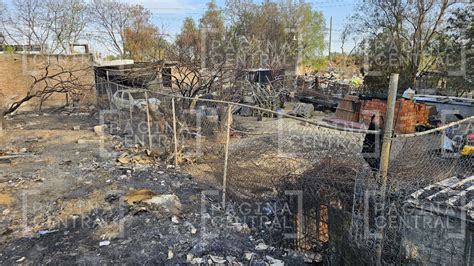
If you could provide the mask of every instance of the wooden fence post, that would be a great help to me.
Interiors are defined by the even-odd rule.
[[[398,84],[399,74],[392,73],[390,77],[390,82],[387,102],[387,106],[385,118],[385,122],[383,139],[381,151],[381,156],[379,173],[381,180],[380,194],[381,204],[381,213],[378,215],[384,215],[387,182],[390,153],[391,144],[393,133],[393,125],[395,110],[397,91]],[[376,265],[382,265],[382,257],[384,232],[384,228],[382,227],[380,228],[376,228],[377,231],[378,243],[376,247]]]
[[[147,92],[145,91],[146,109],[147,120],[148,138],[150,152],[152,149],[152,143],[151,128],[150,113],[148,97]]]
[[[176,116],[175,103],[175,99],[176,98],[172,97],[172,105],[173,123],[173,129],[174,145],[175,163],[175,167],[178,167],[178,148],[177,135]]]
[[[229,104],[227,114],[227,129],[226,133],[225,154],[224,164],[223,181],[223,192],[222,201],[223,207],[225,210],[226,206],[226,194],[227,178],[228,158],[229,152],[230,132],[232,117],[232,106],[233,105]]]
[[[389,160],[390,155],[391,141],[393,134],[393,125],[395,110],[397,91],[398,84],[399,74],[391,74],[390,80],[389,91],[387,102],[386,116],[384,130],[383,140],[381,152],[380,170],[381,182],[381,192],[385,192],[386,188],[387,178],[388,174]]]

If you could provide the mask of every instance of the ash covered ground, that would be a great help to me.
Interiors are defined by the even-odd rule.
[[[157,160],[144,149],[138,146],[125,147],[118,136],[99,137],[93,127],[98,124],[98,116],[91,113],[75,113],[62,111],[42,114],[22,114],[8,119],[0,141],[0,151],[3,158],[0,162],[0,264],[61,264],[65,263],[98,264],[118,263],[131,264],[183,263],[206,264],[224,263],[235,264],[298,264],[320,260],[315,254],[305,254],[285,248],[277,230],[267,226],[278,211],[259,207],[253,224],[238,218],[239,213],[220,209],[220,198],[218,185],[201,182],[185,172]],[[257,209],[248,203],[246,215]]]

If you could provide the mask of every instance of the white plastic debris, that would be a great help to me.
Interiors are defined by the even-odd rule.
[[[407,89],[403,92],[402,97],[406,99],[413,99],[415,95],[416,91],[411,89],[412,88],[409,88]]]
[[[266,256],[266,258],[270,265],[279,266],[283,266],[285,265],[283,261],[281,260],[279,260],[269,256]]]
[[[171,220],[172,220],[173,223],[178,224],[179,222],[179,218],[177,216],[173,216]]]
[[[194,255],[192,254],[187,254],[186,258],[186,262],[189,263],[191,263],[193,261],[194,257]]]
[[[244,255],[244,256],[247,261],[251,261],[252,259],[256,254],[252,252],[246,252]]]
[[[270,247],[264,243],[259,243],[255,248],[255,250],[260,251],[266,250]]]
[[[204,263],[204,259],[202,258],[193,258],[191,262],[191,264],[202,264]]]
[[[110,241],[109,241],[105,240],[107,241],[102,241],[99,243],[99,247],[106,246],[110,245]]]
[[[214,263],[223,264],[227,262],[226,259],[225,259],[222,257],[210,255],[211,258]]]

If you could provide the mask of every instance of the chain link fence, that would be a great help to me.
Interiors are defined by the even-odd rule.
[[[332,126],[321,121],[304,119],[283,113],[247,105],[210,99],[190,98],[140,89],[136,89],[98,79],[98,83],[109,101],[103,105],[113,116],[109,122],[113,134],[120,135],[131,143],[138,143],[169,164],[174,164],[201,181],[213,185],[222,191],[223,202],[244,201],[263,201],[269,199],[279,198],[289,203],[292,209],[302,208],[302,216],[293,216],[289,223],[296,229],[296,238],[274,240],[275,244],[282,244],[298,250],[316,252],[324,255],[328,262],[374,264],[378,245],[382,245],[382,259],[384,263],[393,264],[403,263],[407,258],[403,246],[405,231],[406,212],[400,211],[413,192],[455,175],[467,177],[473,175],[473,158],[463,154],[467,134],[472,132],[472,117],[434,130],[414,134],[394,136],[392,140],[387,197],[381,200],[378,190],[381,182],[373,163],[380,155],[380,131],[362,130]],[[287,196],[287,191],[301,191],[303,204]],[[377,220],[381,217],[392,222],[380,232]],[[369,140],[372,148],[366,149]]]
[[[462,175],[469,176],[473,175],[473,160],[471,155],[467,151],[468,147],[472,147],[473,143],[468,139],[468,135],[473,133],[474,127],[474,116],[457,122],[451,123],[432,130],[412,134],[408,134],[395,136],[392,142],[390,168],[389,172],[392,180],[395,180],[408,187],[399,187],[395,189],[404,189],[424,187],[447,178],[458,175]]]
[[[225,158],[227,153],[227,187],[230,195],[246,199],[263,198],[275,193],[281,178],[291,174],[302,173],[319,160],[332,157],[354,164],[362,165],[364,161],[362,154],[362,146],[366,132],[378,134],[378,131],[370,131],[335,127],[320,121],[314,121],[288,115],[284,113],[236,103],[207,99],[196,99],[137,89],[102,80],[97,83],[102,84],[104,92],[110,99],[109,103],[102,105],[111,109],[115,116],[113,121],[114,133],[125,137],[133,143],[138,143],[152,150],[168,163],[176,164],[192,174],[217,184],[223,185]]]
[[[392,141],[387,193],[385,198],[381,198],[380,188],[381,180],[376,171],[367,171],[364,163],[348,160],[342,156],[316,160],[309,170],[289,176],[280,188],[303,191],[303,219],[302,237],[289,244],[296,248],[326,253],[332,263],[340,264],[377,265],[377,249],[381,245],[381,263],[393,265],[419,263],[416,259],[411,258],[409,253],[424,254],[423,261],[427,263],[452,264],[462,264],[472,259],[472,221],[474,160],[468,149],[472,144],[468,136],[473,133],[474,116],[466,119],[427,131],[418,133],[393,136]],[[459,209],[463,210],[461,219],[452,214]],[[452,179],[451,187],[437,185]],[[422,199],[419,204],[412,205],[414,197]]]

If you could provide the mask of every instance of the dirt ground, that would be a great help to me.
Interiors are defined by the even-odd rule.
[[[257,227],[249,228],[242,223],[228,221],[230,214],[218,209],[220,197],[209,192],[215,192],[217,188],[196,179],[186,173],[155,160],[141,147],[125,147],[118,137],[106,134],[102,136],[93,131],[93,127],[98,124],[98,115],[90,112],[79,113],[58,111],[44,114],[23,114],[7,119],[0,140],[0,264],[51,264],[68,263],[93,264],[124,263],[128,264],[185,263],[276,264],[280,263],[301,264],[309,257],[272,243],[271,233]],[[182,206],[178,213],[170,213],[162,209],[153,209],[148,205],[127,203],[126,195],[140,189],[149,191],[155,195],[176,195]],[[123,163],[117,161],[126,151],[130,156],[130,162]]]

